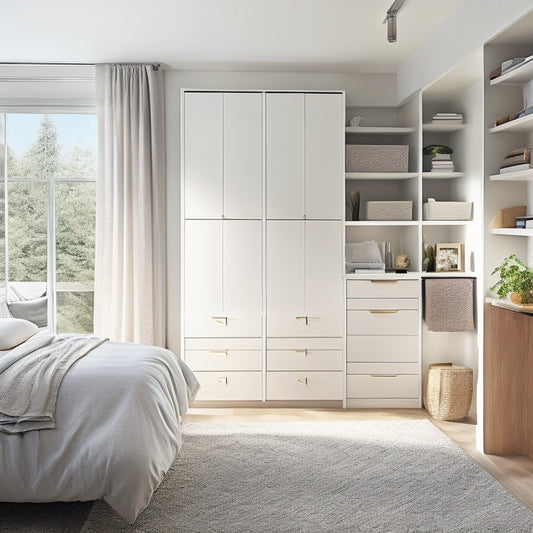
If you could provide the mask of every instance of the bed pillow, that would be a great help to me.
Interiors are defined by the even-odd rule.
[[[35,324],[23,319],[13,318],[0,318],[0,350],[8,350],[20,344],[39,331],[38,328]]]

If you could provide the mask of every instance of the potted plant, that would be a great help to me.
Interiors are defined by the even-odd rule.
[[[509,295],[512,303],[519,304],[529,304],[533,303],[533,270],[524,263],[514,254],[513,254],[503,260],[501,264],[493,270],[492,274],[499,273],[500,279],[489,289],[494,292],[503,299]]]

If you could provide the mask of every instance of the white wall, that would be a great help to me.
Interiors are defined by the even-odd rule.
[[[346,105],[351,106],[394,106],[397,100],[396,93],[396,80],[394,75],[383,74],[371,75],[301,73],[241,72],[173,71],[165,71],[165,97],[167,189],[167,197],[168,281],[167,285],[168,317],[168,331],[167,346],[178,354],[180,350],[180,167],[180,92],[181,88],[194,89],[276,89],[299,90],[346,90]]]
[[[480,47],[487,41],[501,32],[521,17],[533,9],[532,0],[465,0],[462,4],[423,42],[399,69],[397,75],[397,86],[398,102],[402,101],[417,90],[427,86]]]

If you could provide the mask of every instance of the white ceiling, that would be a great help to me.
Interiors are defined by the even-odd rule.
[[[398,43],[391,44],[386,41],[386,27],[382,22],[393,0],[89,0],[19,0],[2,2],[0,44],[1,62],[77,62],[88,63],[111,62],[159,62],[166,68],[180,69],[371,73],[394,73],[412,52],[464,0],[408,0],[398,16]]]

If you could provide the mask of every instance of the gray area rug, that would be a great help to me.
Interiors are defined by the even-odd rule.
[[[107,533],[130,532],[142,533],[341,532],[412,533],[431,532],[528,533],[532,531],[533,513],[428,420],[406,421],[356,421],[225,424],[185,423],[182,451],[146,509],[139,516],[133,526],[127,524],[103,501],[94,504],[82,529],[82,533]]]

